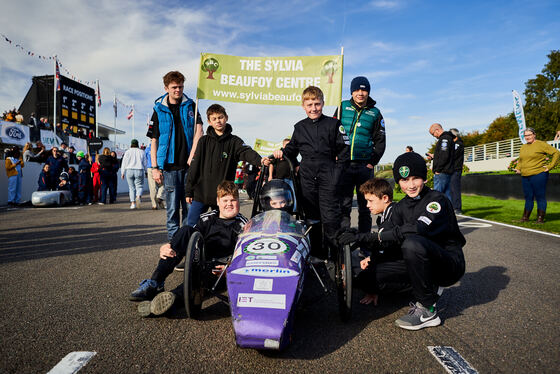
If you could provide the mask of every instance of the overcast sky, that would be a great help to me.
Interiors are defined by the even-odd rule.
[[[526,81],[541,71],[551,50],[560,48],[560,2],[556,0],[508,1],[425,1],[415,0],[331,1],[161,1],[138,0],[130,1],[39,1],[1,1],[0,12],[3,16],[0,32],[13,41],[12,45],[0,39],[0,111],[19,106],[31,84],[32,75],[53,74],[53,62],[32,57],[14,46],[16,42],[37,55],[57,55],[64,67],[83,82],[99,79],[103,104],[98,113],[99,121],[113,126],[112,98],[115,93],[121,101],[136,106],[135,137],[146,143],[145,131],[146,119],[151,114],[154,100],[163,93],[162,75],[171,70],[181,70],[187,77],[185,94],[195,97],[200,53],[207,52],[240,56],[293,56],[338,54],[344,45],[344,70],[343,99],[350,96],[349,85],[352,78],[360,74],[368,77],[372,86],[371,94],[385,118],[387,133],[387,150],[381,162],[391,162],[408,144],[423,154],[433,141],[427,130],[431,123],[440,121],[446,129],[455,127],[464,132],[486,128],[495,117],[512,112],[511,89],[523,92]],[[291,133],[295,122],[304,117],[302,107],[268,106],[225,103],[234,132],[251,145],[257,137],[277,142]],[[132,137],[132,121],[126,121],[126,109],[120,106],[117,126],[128,133],[117,138],[119,143],[128,143]],[[200,100],[200,111],[205,119],[205,110],[213,102]],[[331,115],[335,108],[329,106],[324,112]]]

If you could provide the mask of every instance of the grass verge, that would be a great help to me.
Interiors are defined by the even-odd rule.
[[[469,216],[529,228],[553,233],[560,234],[560,202],[548,202],[546,215],[544,224],[536,224],[536,203],[531,215],[529,222],[516,222],[521,218],[524,207],[524,200],[516,200],[512,199],[506,200],[501,200],[490,197],[475,195],[468,195],[462,194],[463,214]],[[405,194],[399,193],[395,193],[394,198],[397,201],[403,198]]]

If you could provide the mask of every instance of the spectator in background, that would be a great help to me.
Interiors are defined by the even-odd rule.
[[[84,151],[80,151],[75,155],[79,163],[79,167],[78,188],[77,187],[78,195],[78,200],[81,206],[86,204],[91,205],[92,203],[92,188],[91,169],[91,165],[89,161],[85,156]]]
[[[59,151],[61,153],[62,157],[64,157],[67,161],[68,163],[68,147],[67,143],[63,142],[60,144]]]
[[[560,141],[560,130],[559,128],[556,132],[554,139],[555,143],[556,142]]]
[[[147,165],[147,159],[143,150],[139,149],[139,145],[138,140],[132,138],[130,148],[123,155],[121,167],[121,178],[124,179],[126,177],[129,189],[129,196],[131,203],[130,209],[136,209],[140,208],[141,198],[143,192],[144,176]]]
[[[22,116],[19,110],[15,116],[15,122],[21,124],[23,124],[24,120],[23,114]]]
[[[73,146],[69,146],[71,147],[68,147],[67,158],[69,164],[77,164],[78,162],[75,151],[75,149]]]
[[[80,179],[79,181],[80,176],[76,170],[73,166],[70,166],[68,172],[68,176],[70,184],[70,190],[72,194],[72,203],[75,204],[79,202],[79,187]],[[91,203],[87,204],[91,206]]]
[[[154,180],[152,172],[151,153],[151,142],[145,150],[145,154],[147,159],[147,172],[148,184],[150,192],[150,195],[152,210],[161,209],[165,208],[163,201],[165,199],[164,195],[163,195],[165,191],[162,184],[158,183]]]
[[[56,135],[57,135],[62,138],[64,137],[64,132],[62,126],[60,122],[57,122],[55,128]]]
[[[111,154],[110,154],[113,159],[112,178],[112,182],[114,187],[111,193],[111,190],[110,193],[110,203],[112,203],[116,202],[117,195],[118,179],[118,171],[120,167],[120,161],[117,156],[117,154],[115,151],[111,151]]]
[[[36,162],[41,163],[42,161],[42,155],[44,151],[44,148],[40,150],[37,154],[33,153],[32,146],[31,142],[27,142],[24,147],[23,150],[23,158],[24,162]]]
[[[39,140],[35,143],[35,147],[33,150],[35,154],[39,154],[39,158],[38,162],[45,163],[48,158],[51,154],[50,152],[47,152],[45,147],[42,142]]]
[[[8,179],[8,204],[12,206],[20,204],[22,185],[22,167],[24,167],[24,163],[19,147],[15,146],[9,151],[5,161],[5,168]]]
[[[50,165],[46,163],[43,167],[38,179],[38,191],[44,191],[51,190],[52,188],[52,184],[50,178],[50,172],[49,174]]]
[[[40,138],[40,130],[39,121],[36,117],[35,119],[35,114],[36,113],[32,112],[28,124],[30,128],[30,140],[34,142],[39,140]]]
[[[413,147],[409,145],[410,146],[406,146],[405,152],[413,152]]]
[[[461,178],[463,170],[464,158],[464,145],[462,140],[459,135],[459,130],[455,128],[448,130],[453,134],[454,148],[454,161],[453,159],[454,169],[450,179],[450,192],[452,205],[454,210],[455,214],[462,214],[461,184]]]
[[[100,170],[100,166],[98,160],[99,154],[94,161],[90,154],[89,156],[89,160],[91,164],[92,182],[93,186],[92,187],[93,202],[97,203],[100,199],[100,195],[101,181],[99,170]]]
[[[47,159],[46,163],[50,164],[50,170],[51,180],[58,181],[60,174],[64,171],[68,170],[68,165],[65,159],[61,155],[57,147],[53,147],[51,150],[51,156]]]
[[[102,154],[98,156],[100,180],[101,180],[101,200],[97,203],[100,205],[104,205],[106,202],[107,191],[109,191],[109,195],[112,196],[114,192],[110,192],[116,189],[116,187],[113,183],[113,179],[112,177],[115,160],[111,155],[111,152],[109,148],[105,147]]]
[[[432,167],[434,174],[434,190],[444,193],[451,201],[450,186],[450,180],[454,170],[454,152],[455,146],[453,140],[454,137],[452,133],[448,131],[444,131],[442,127],[439,123],[435,123],[430,126],[429,131],[430,135],[434,136],[437,140],[436,146],[434,154],[427,153],[429,159],[433,159],[433,163]]]
[[[524,133],[526,143],[521,146],[517,167],[515,171],[522,176],[522,183],[525,200],[525,205],[523,215],[520,222],[528,222],[534,205],[534,198],[537,202],[537,219],[536,223],[543,224],[547,206],[546,195],[546,187],[550,170],[556,166],[560,158],[560,151],[559,151],[547,143],[536,139],[536,131],[532,128],[527,128]]]

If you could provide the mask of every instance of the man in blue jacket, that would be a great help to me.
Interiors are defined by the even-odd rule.
[[[171,71],[163,77],[164,88],[167,93],[155,100],[154,110],[147,136],[151,138],[151,153],[152,175],[155,182],[164,185],[166,198],[168,240],[170,240],[182,224],[186,225],[188,208],[185,198],[185,185],[188,167],[194,155],[197,143],[203,132],[201,119],[199,114],[195,125],[195,103],[183,93],[185,76],[177,71]]]

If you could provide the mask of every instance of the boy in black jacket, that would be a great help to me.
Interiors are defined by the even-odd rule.
[[[171,308],[177,295],[182,295],[183,284],[179,286],[171,292],[163,292],[165,279],[170,275],[185,255],[188,243],[192,234],[197,231],[201,233],[204,239],[206,256],[217,258],[225,257],[233,253],[239,234],[248,220],[239,213],[239,196],[238,189],[232,181],[223,181],[217,188],[217,203],[219,210],[214,210],[202,215],[195,226],[182,226],[175,234],[170,242],[160,246],[160,260],[150,279],[142,281],[139,288],[132,292],[129,298],[132,301],[154,300],[139,304],[138,311],[144,317],[150,314],[161,315]],[[223,265],[218,265],[214,270],[218,272],[223,270]]]
[[[302,92],[302,106],[308,117],[294,124],[294,131],[290,141],[283,149],[274,151],[274,157],[279,160],[286,156],[294,165],[297,160],[297,156],[301,154],[301,162],[298,174],[301,186],[302,194],[301,205],[307,219],[320,220],[324,229],[327,245],[322,245],[322,235],[320,225],[316,225],[310,233],[313,257],[327,258],[329,246],[331,250],[330,256],[334,256],[336,235],[341,223],[341,214],[338,193],[340,174],[349,161],[349,141],[343,126],[337,119],[323,115],[324,99],[323,93],[318,87],[310,86]]]
[[[263,158],[249,146],[240,138],[232,134],[232,126],[227,123],[228,117],[224,107],[214,103],[207,110],[207,117],[210,125],[206,134],[199,140],[196,151],[190,166],[186,181],[185,194],[187,202],[191,204],[187,218],[187,225],[194,226],[198,220],[199,216],[210,207],[215,208],[216,196],[216,188],[222,180],[234,181],[238,161],[245,161],[257,166],[263,163],[268,166],[269,158]]]
[[[356,280],[356,285],[366,293],[365,297],[361,299],[359,303],[377,305],[379,293],[388,294],[394,292],[401,291],[410,287],[410,282],[405,273],[405,264],[401,252],[400,247],[386,243],[382,245],[377,241],[377,237],[369,233],[360,233],[356,228],[351,228],[342,233],[338,238],[338,242],[343,245],[358,242],[362,243],[367,249],[371,251],[371,255],[360,261],[360,267],[363,271],[358,274]],[[359,189],[367,202],[367,206],[372,215],[380,215],[377,219],[378,233],[388,228],[393,209],[396,204],[393,200],[393,190],[389,182],[382,178],[372,178],[361,185]]]
[[[436,309],[436,302],[440,295],[440,288],[452,285],[462,277],[465,271],[465,262],[462,248],[466,242],[458,226],[451,202],[441,193],[424,185],[427,175],[425,160],[415,152],[401,154],[395,161],[393,167],[394,178],[406,195],[394,208],[390,219],[378,234],[361,234],[354,239],[372,243],[378,242],[382,245],[394,245],[400,247],[405,266],[394,270],[394,277],[400,279],[408,279],[417,303],[412,304],[409,313],[396,321],[397,326],[411,331],[439,325],[441,321]]]

